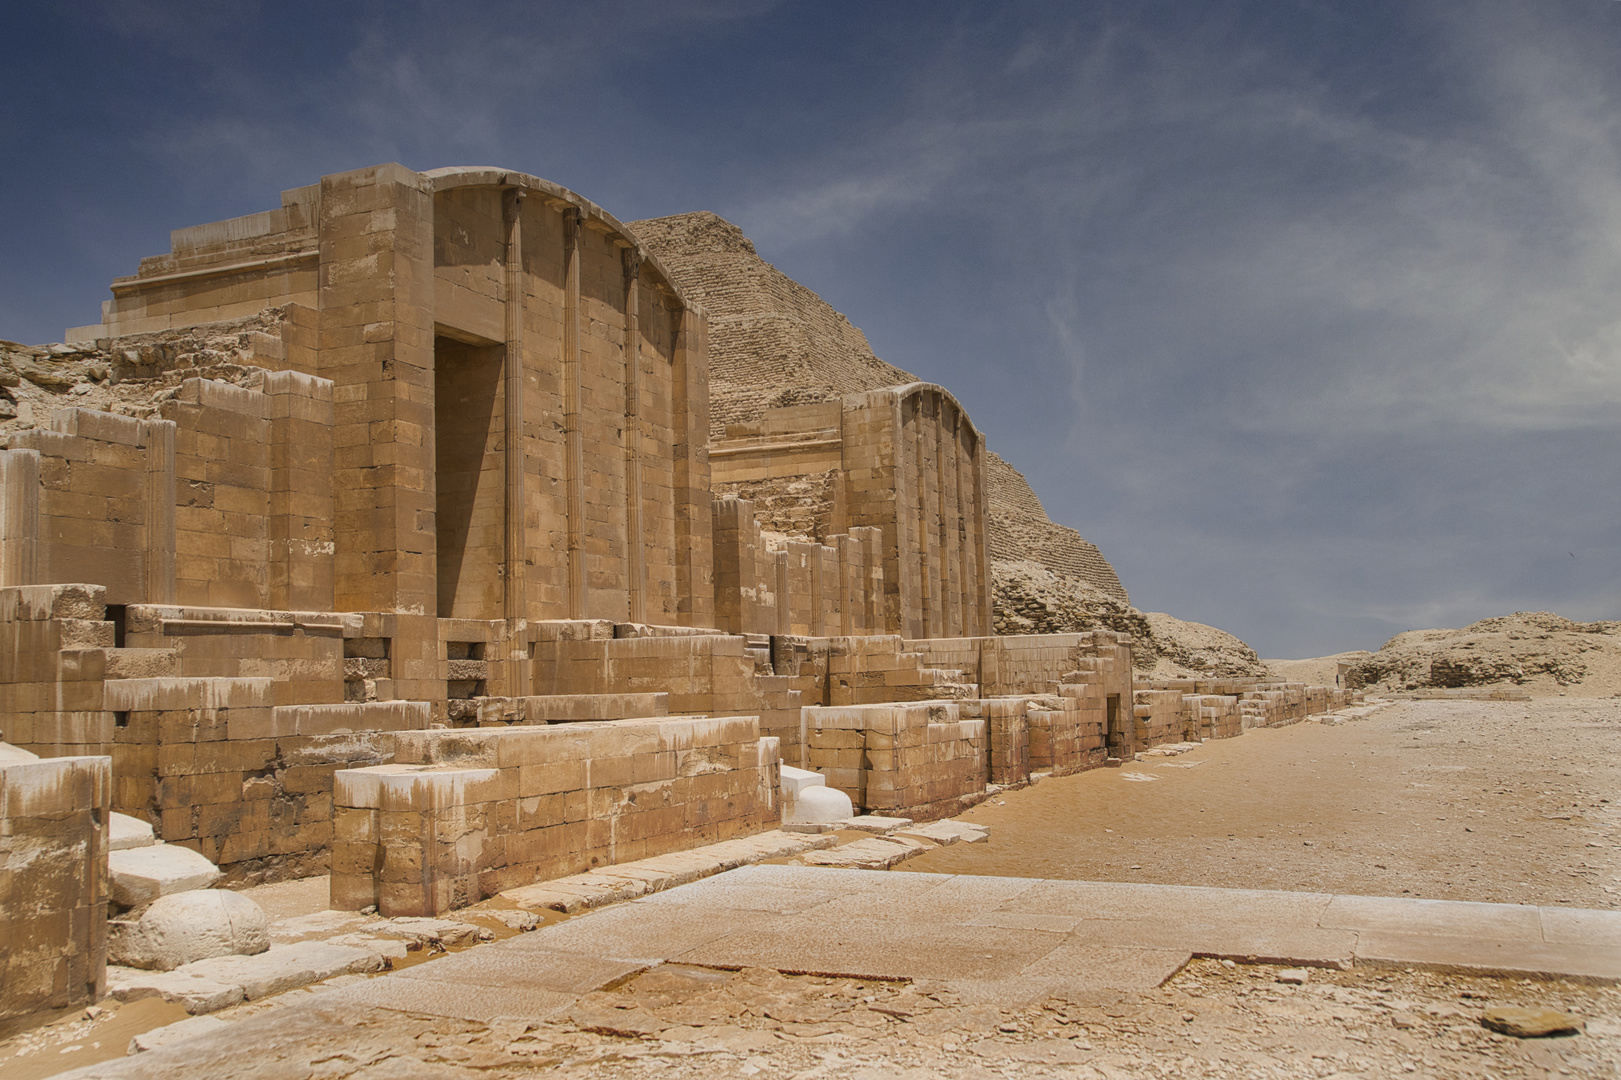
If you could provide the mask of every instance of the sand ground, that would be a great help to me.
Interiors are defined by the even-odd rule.
[[[989,1077],[1621,1077],[1621,989],[1564,981],[1512,980],[1407,970],[1314,970],[1304,986],[1281,984],[1277,967],[1195,960],[1158,990],[991,1005],[963,1001],[944,985],[894,984],[667,965],[585,998],[564,1018],[479,1024],[375,1011],[305,1028],[321,997],[306,990],[241,1008],[240,1018],[284,1015],[287,1037],[273,1057],[235,1062],[208,1075],[261,1078],[529,1077],[539,1075],[788,1078]],[[1426,702],[1401,704],[1363,721],[1256,731],[1179,755],[1053,780],[999,797],[964,816],[991,826],[992,843],[939,849],[903,865],[908,870],[1322,891],[1603,908],[1616,906],[1621,702],[1553,698],[1529,703]],[[1584,1035],[1519,1041],[1481,1028],[1482,1010],[1505,1003],[1563,1009],[1585,1020]],[[40,1057],[112,1029],[108,1020],[65,1022]]]
[[[991,843],[940,848],[905,864],[906,870],[1326,892],[1601,908],[1621,906],[1621,700],[1552,698],[1525,702],[1402,702],[1363,720],[1331,726],[1314,722],[1248,732],[1239,738],[1208,742],[1187,754],[1059,778],[991,800],[961,817],[991,827]]]

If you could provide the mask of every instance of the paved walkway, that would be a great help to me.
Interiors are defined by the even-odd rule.
[[[83,1077],[209,1075],[209,1063],[288,1046],[289,1039],[373,1010],[393,1010],[491,1023],[501,1018],[537,1020],[561,1014],[579,995],[610,986],[660,962],[871,978],[943,982],[965,1000],[1005,1005],[1031,1002],[1051,994],[1142,990],[1160,985],[1194,955],[1315,966],[1374,964],[1611,981],[1621,980],[1621,912],[1352,896],[761,865],[746,868],[596,911],[499,943],[321,994],[304,1006],[267,1013],[178,1045],[72,1074]]]

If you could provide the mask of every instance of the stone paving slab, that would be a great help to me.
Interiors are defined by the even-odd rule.
[[[1044,988],[1044,996],[1063,992],[1078,985],[1090,990],[1142,991],[1160,986],[1192,959],[1192,951],[1161,948],[1125,948],[1093,941],[1079,941],[1071,939],[1018,971],[1016,982],[1036,984]]]
[[[1621,949],[1527,941],[1484,940],[1479,938],[1375,931],[1359,935],[1356,956],[1358,962],[1393,966],[1422,967],[1524,977],[1558,977],[1609,982],[1621,980]]]
[[[1621,949],[1621,911],[1607,911],[1543,907],[1540,911],[1544,941],[1551,943]]]
[[[1534,906],[1449,901],[1426,899],[1406,899],[1336,895],[1318,923],[1323,926],[1368,931],[1381,931],[1408,934],[1432,934],[1497,941],[1543,940],[1540,911]]]
[[[548,990],[562,993],[581,994],[618,982],[650,966],[642,961],[613,959],[547,949],[527,949],[520,952],[484,949],[456,959],[452,965],[437,961],[412,966],[398,973],[400,978],[482,986]]]
[[[843,924],[800,916],[789,918],[773,927],[726,935],[672,958],[678,962],[717,967],[765,967],[785,972],[876,979],[991,979],[1012,977],[1063,943],[1062,935],[938,923],[931,920],[878,922],[853,920]]]
[[[352,1013],[357,1010],[383,1009],[489,1023],[503,1017],[544,1020],[565,1010],[577,1000],[578,994],[536,988],[487,986],[443,980],[407,979],[402,974],[374,979],[363,985],[344,988],[320,995],[321,1007]]]
[[[257,1053],[302,1025],[378,1009],[491,1022],[504,1017],[532,1022],[566,1014],[579,997],[663,962],[913,981],[950,988],[966,1003],[1008,1007],[1053,995],[1071,998],[1150,989],[1170,978],[1194,955],[1299,965],[1366,964],[1440,968],[1478,973],[1621,982],[1621,913],[1550,908],[1239,890],[862,871],[787,865],[758,865],[598,910],[466,953],[453,954],[288,1006],[286,1020],[272,1027],[256,1017],[241,1022],[241,1053]]]
[[[837,837],[830,835],[807,836],[777,830],[730,840],[690,850],[628,862],[504,891],[499,895],[527,910],[549,909],[570,914],[619,903],[686,884],[764,860],[788,857],[836,845]]]

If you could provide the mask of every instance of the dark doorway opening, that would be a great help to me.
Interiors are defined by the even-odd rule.
[[[491,619],[501,617],[503,588],[500,575],[504,548],[503,425],[500,404],[504,347],[473,345],[442,336],[435,339],[434,392],[434,422],[436,485],[437,611],[440,618]]]

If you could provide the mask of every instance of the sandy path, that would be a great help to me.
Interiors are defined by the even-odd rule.
[[[1367,719],[1334,726],[1306,723],[1209,743],[1184,755],[1051,780],[983,804],[961,817],[992,827],[990,843],[942,848],[904,864],[906,870],[1313,891],[1605,908],[1621,905],[1621,700],[1552,699],[1529,702],[1402,702]]]

